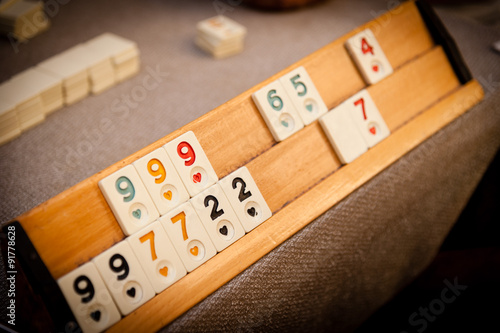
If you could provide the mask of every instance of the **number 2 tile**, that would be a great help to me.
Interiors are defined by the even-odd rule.
[[[91,262],[88,262],[60,278],[57,282],[83,332],[101,332],[120,320],[121,316],[95,265]]]
[[[252,97],[257,107],[273,136],[275,140],[279,142],[284,140],[304,127],[304,125],[293,103],[290,99],[285,89],[278,79],[252,94]]]
[[[165,149],[161,147],[134,162],[133,164],[147,189],[157,208],[160,214],[163,215],[173,208],[190,199],[189,195],[180,178]]]
[[[96,266],[122,315],[127,315],[153,297],[155,293],[132,249],[127,241],[122,241],[96,257],[92,261]]]
[[[161,225],[159,221],[156,221],[126,239],[132,248],[138,259],[152,286],[156,293],[159,293],[177,281],[186,274],[186,270],[164,229]]]
[[[295,106],[298,112],[298,113],[305,125],[307,125],[311,123],[327,112],[328,110],[313,82],[304,67],[300,66],[279,79]]]
[[[354,122],[369,148],[374,146],[381,141],[390,135],[390,131],[370,95],[366,89],[364,89],[348,99],[344,102],[350,109],[349,114]]]
[[[193,132],[189,131],[171,141],[164,146],[179,175],[191,197],[197,194],[217,182],[218,178],[210,162]]]
[[[133,165],[128,165],[98,182],[99,186],[123,231],[126,235],[130,235],[158,218],[159,214],[153,202]]]
[[[192,271],[199,266],[215,255],[217,251],[201,222],[191,203],[189,201],[174,209],[160,218],[160,221],[177,252],[188,272]]]
[[[222,188],[244,228],[247,233],[272,216],[272,213],[249,171],[246,167],[242,167],[224,178],[219,182]]]
[[[245,235],[245,231],[221,187],[217,182],[212,186],[190,200],[202,223],[216,248],[220,252],[240,238]]]
[[[364,79],[369,84],[374,84],[393,73],[393,69],[373,33],[370,29],[366,29],[347,40],[345,45],[350,54],[356,64]]]

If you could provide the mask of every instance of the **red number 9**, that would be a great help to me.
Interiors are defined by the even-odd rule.
[[[195,162],[196,156],[194,151],[190,144],[184,141],[180,143],[179,144],[177,148],[177,152],[180,157],[186,161],[184,162],[186,166],[190,166]],[[183,150],[187,150],[188,151],[184,152],[183,151]]]

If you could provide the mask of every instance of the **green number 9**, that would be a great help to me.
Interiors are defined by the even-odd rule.
[[[274,89],[273,89],[268,92],[267,97],[269,103],[274,110],[279,111],[281,110],[283,106],[283,102],[281,98],[280,97],[276,95],[272,96],[274,94],[276,94],[276,90]]]
[[[132,183],[127,177],[123,176],[122,176],[117,179],[115,186],[116,185],[117,190],[120,194],[124,195],[123,202],[128,202],[132,201],[135,195],[135,191],[134,187]]]
[[[298,73],[297,75],[290,79],[294,87],[298,92],[298,96],[302,97],[302,96],[306,95],[307,91],[307,87],[306,86],[303,82],[299,81],[297,81],[300,77],[300,75]],[[302,91],[299,91],[298,87],[302,86]]]

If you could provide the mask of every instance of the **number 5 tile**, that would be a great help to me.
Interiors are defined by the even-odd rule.
[[[159,216],[158,212],[153,202],[133,165],[128,165],[103,179],[98,183],[101,190],[123,231],[126,235],[130,235],[157,219]]]
[[[304,67],[300,66],[279,79],[295,106],[298,112],[298,113],[305,125],[307,125],[311,123],[327,112],[328,110],[313,82]]]

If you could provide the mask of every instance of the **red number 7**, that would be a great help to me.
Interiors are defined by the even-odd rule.
[[[361,98],[353,103],[355,104],[353,105],[358,106],[360,103],[361,105],[361,106],[363,114],[364,120],[368,119],[367,118],[365,110],[364,101],[364,100],[365,99]]]

